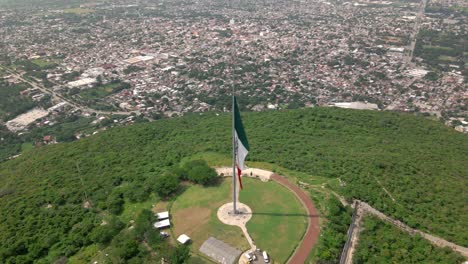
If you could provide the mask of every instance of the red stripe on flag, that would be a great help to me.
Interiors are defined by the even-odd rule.
[[[238,166],[237,169],[237,173],[238,179],[240,186],[241,191],[243,188],[242,182],[241,179],[241,170]]]

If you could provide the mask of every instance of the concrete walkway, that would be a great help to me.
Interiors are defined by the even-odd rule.
[[[240,227],[242,231],[250,246],[251,247],[247,251],[243,252],[239,259],[240,264],[248,263],[248,259],[245,257],[245,253],[254,251],[256,249],[256,245],[254,243],[247,230],[246,226],[247,222],[251,219],[252,215],[252,211],[249,206],[239,202],[236,203],[238,213],[233,215],[233,203],[231,202],[223,205],[218,209],[217,214],[218,219],[225,224],[232,225]]]
[[[273,172],[261,169],[251,168],[242,171],[242,176],[252,177],[257,178],[265,182],[270,180],[271,175],[273,175]],[[226,177],[228,176],[231,177],[233,172],[231,167],[221,167],[219,168],[215,168],[216,171],[218,175],[222,175]]]

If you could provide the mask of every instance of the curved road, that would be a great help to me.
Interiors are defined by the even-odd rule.
[[[318,213],[316,209],[308,195],[304,192],[296,185],[290,182],[285,178],[281,176],[276,174],[271,174],[270,179],[275,181],[279,183],[287,188],[292,191],[301,202],[306,209],[308,213],[308,227],[300,245],[298,246],[293,254],[288,261],[288,263],[293,264],[301,264],[305,263],[308,256],[315,245],[319,237],[320,233],[319,222],[319,218]]]

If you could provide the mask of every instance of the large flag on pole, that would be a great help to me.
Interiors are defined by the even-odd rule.
[[[245,159],[249,151],[249,145],[247,139],[246,134],[244,130],[236,98],[234,96],[234,113],[235,145],[236,165],[237,171],[237,175],[241,189],[243,188],[241,178],[241,172],[246,169],[245,163]]]

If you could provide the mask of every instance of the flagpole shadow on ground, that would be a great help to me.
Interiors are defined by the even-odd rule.
[[[290,217],[294,216],[299,217],[319,217],[319,215],[315,215],[301,214],[295,214],[281,213],[277,213],[259,212],[253,212],[250,214],[255,215],[259,215],[276,216],[285,216]]]

